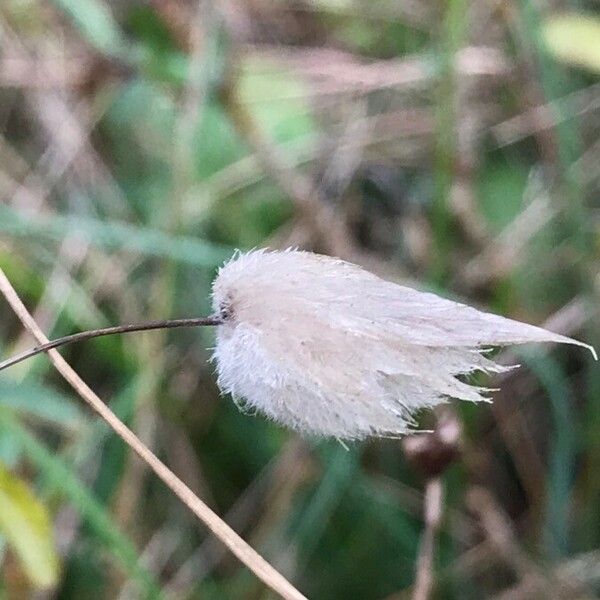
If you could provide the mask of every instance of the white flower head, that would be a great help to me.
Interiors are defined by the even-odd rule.
[[[478,371],[491,373],[507,370],[485,356],[488,347],[531,342],[554,342],[576,344],[594,350],[590,346],[543,329],[494,315],[430,294],[385,281],[359,267],[338,259],[292,249],[286,252],[258,250],[236,255],[219,272],[213,284],[213,305],[225,321],[218,327],[215,354],[220,390],[278,422],[302,432],[333,436],[342,439],[360,439],[370,436],[394,436],[404,434],[414,426],[412,416],[417,410],[443,403],[450,397],[474,402],[485,400],[485,389],[465,383],[460,377]]]

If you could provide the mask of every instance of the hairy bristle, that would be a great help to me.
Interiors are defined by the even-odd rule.
[[[432,407],[453,398],[476,402],[489,400],[486,389],[469,384],[465,379],[474,372],[496,373],[507,369],[487,357],[487,348],[529,342],[555,342],[591,346],[530,325],[480,311],[455,302],[386,281],[354,265],[335,258],[294,250],[273,252],[258,250],[237,254],[221,268],[213,286],[213,304],[226,321],[219,328],[215,353],[220,389],[272,419],[300,431],[354,440],[373,435],[401,435],[415,425],[412,416],[419,409]]]

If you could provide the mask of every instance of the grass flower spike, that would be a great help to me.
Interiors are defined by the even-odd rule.
[[[220,387],[240,403],[294,429],[309,433],[354,440],[374,436],[402,435],[412,429],[414,411],[444,403],[449,397],[476,402],[486,400],[486,389],[470,385],[460,378],[478,371],[495,373],[507,370],[486,356],[489,347],[532,342],[554,342],[580,345],[595,353],[593,347],[543,329],[481,311],[443,298],[385,281],[357,266],[341,260],[302,251],[273,252],[259,250],[237,255],[221,269],[213,285],[214,310],[222,317],[214,353]]]

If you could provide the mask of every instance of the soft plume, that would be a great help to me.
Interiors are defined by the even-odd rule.
[[[489,347],[530,342],[554,342],[581,345],[594,352],[593,347],[543,329],[491,314],[436,296],[386,281],[357,266],[338,259],[295,250],[281,252],[258,250],[234,256],[220,271],[213,285],[213,308],[225,318],[218,330],[215,352],[220,390],[231,393],[238,405],[258,411],[280,423],[303,432],[347,439],[405,434],[414,424],[412,416],[419,409],[435,406],[452,398],[477,402],[487,400],[484,389],[465,382],[466,376],[475,372],[497,373],[507,370],[487,357]]]

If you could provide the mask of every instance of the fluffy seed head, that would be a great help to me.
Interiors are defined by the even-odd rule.
[[[530,342],[554,342],[575,344],[594,349],[575,340],[532,326],[491,314],[436,296],[386,281],[356,266],[338,259],[300,251],[273,252],[259,250],[235,255],[220,271],[213,285],[213,308],[223,316],[224,323],[218,327],[215,354],[220,390],[231,393],[238,405],[257,410],[276,421],[303,432],[357,440],[371,435],[392,436],[404,434],[415,424],[411,417],[417,410],[445,402],[449,397],[472,401],[486,400],[485,389],[467,384],[462,377],[477,371],[500,372],[506,369],[486,357],[487,347]]]

